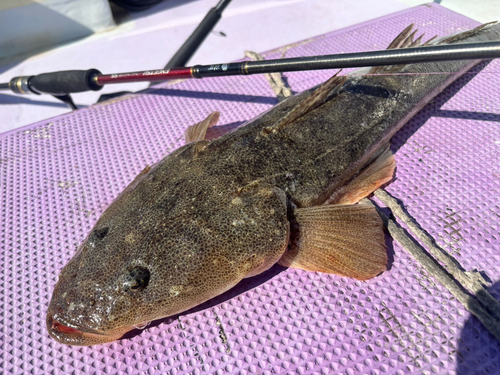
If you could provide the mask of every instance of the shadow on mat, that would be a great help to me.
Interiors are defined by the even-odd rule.
[[[394,153],[402,147],[414,133],[428,121],[432,117],[481,120],[486,121],[500,121],[500,115],[496,114],[479,112],[459,111],[441,110],[440,108],[447,102],[478,74],[488,65],[490,61],[486,61],[479,64],[458,79],[437,96],[421,110],[405,125],[395,134],[391,141],[391,149]]]
[[[480,374],[500,374],[500,341],[487,330],[477,318],[471,315],[464,325],[458,342],[457,359],[457,367],[456,369],[457,375]],[[500,301],[500,281],[488,288],[494,298]]]
[[[274,105],[278,103],[277,97],[269,97],[252,95],[209,92],[185,90],[174,89],[161,88],[157,89],[148,89],[142,92],[142,94],[157,95],[198,99],[203,100],[209,99],[210,100],[215,100],[248,103],[256,103]]]
[[[461,111],[439,110],[432,116],[434,117],[449,118],[474,120],[485,121],[500,122],[500,114],[492,113],[481,112]]]
[[[28,98],[20,96],[12,95],[0,94],[0,105],[11,104],[22,104],[37,105],[41,105],[49,107],[56,107],[67,108],[70,113],[71,109],[67,104],[60,102],[53,102],[36,100],[32,100]],[[84,105],[77,105],[78,109],[79,108],[87,107]]]
[[[384,229],[385,240],[385,244],[387,248],[387,271],[391,270],[394,263],[395,255],[394,244],[394,240],[390,234],[389,233],[387,229]],[[389,218],[393,217],[392,211],[389,208],[385,207],[381,207],[377,206],[378,209],[385,214]]]

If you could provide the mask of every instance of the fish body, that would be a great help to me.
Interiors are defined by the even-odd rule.
[[[201,139],[187,144],[139,174],[102,215],[71,261],[62,270],[47,313],[47,328],[51,336],[63,343],[73,345],[92,345],[116,340],[126,332],[147,322],[184,311],[228,290],[244,278],[259,274],[278,262],[286,266],[366,279],[385,271],[387,258],[381,221],[373,209],[356,203],[392,178],[394,159],[387,146],[390,139],[412,116],[457,78],[480,61],[456,61],[375,68],[371,72],[389,74],[336,76],[323,85],[289,98],[237,130],[214,140]],[[440,43],[451,43],[500,39],[500,26],[488,25],[444,40]],[[392,43],[392,48],[408,47],[417,44],[408,28]],[[191,129],[194,133],[203,135],[215,118],[209,117],[207,122]],[[449,74],[394,74],[444,72]]]

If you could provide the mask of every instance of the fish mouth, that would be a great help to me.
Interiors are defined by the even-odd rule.
[[[105,333],[96,331],[84,331],[81,329],[75,327],[68,323],[61,320],[62,319],[56,320],[52,314],[47,314],[46,321],[47,329],[50,336],[59,342],[66,345],[89,346],[114,341],[121,337],[126,332],[131,329],[124,328],[126,329],[115,330],[109,333]]]
[[[82,331],[62,324],[55,320],[52,321],[51,329],[52,331],[57,332],[68,334],[80,334],[84,332]]]

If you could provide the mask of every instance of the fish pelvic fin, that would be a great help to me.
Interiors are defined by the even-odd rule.
[[[309,97],[297,105],[286,115],[273,125],[265,128],[261,131],[265,135],[273,132],[277,132],[281,128],[285,127],[304,115],[318,107],[326,101],[328,97],[337,93],[346,81],[347,77],[337,75],[342,71],[339,71],[332,77],[315,90]]]
[[[213,112],[207,118],[200,122],[196,124],[190,126],[185,130],[184,136],[186,143],[189,143],[204,140],[208,129],[216,125],[219,120],[220,114],[217,110]]]
[[[316,271],[354,278],[360,280],[367,280],[386,270],[387,258],[387,252],[382,221],[374,208],[366,205],[325,205],[306,208],[295,209],[290,249],[280,258],[279,265],[311,271]]]
[[[392,180],[396,166],[395,158],[390,149],[388,143],[381,151],[377,157],[362,170],[360,174],[349,183],[336,190],[325,204],[354,204],[373,193],[376,190],[387,183]]]

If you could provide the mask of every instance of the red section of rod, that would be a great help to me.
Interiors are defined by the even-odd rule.
[[[97,75],[94,82],[101,86],[103,85],[113,83],[123,83],[143,81],[163,81],[177,79],[194,78],[190,67],[185,68],[179,68],[155,70],[125,73],[112,74],[106,75]]]

